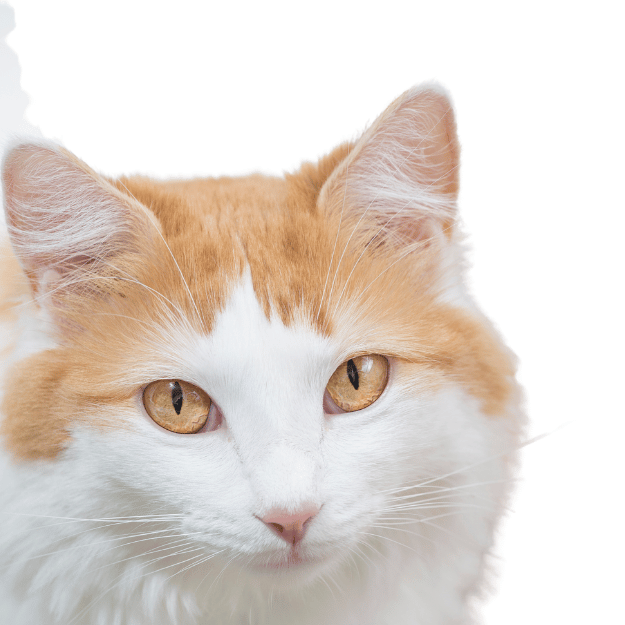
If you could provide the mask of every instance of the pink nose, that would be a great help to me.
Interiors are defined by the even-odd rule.
[[[308,507],[300,511],[293,513],[288,513],[282,509],[276,509],[271,511],[261,519],[273,532],[289,544],[294,545],[301,541],[311,520],[318,513],[319,508]]]

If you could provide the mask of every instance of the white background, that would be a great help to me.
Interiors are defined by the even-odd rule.
[[[624,322],[623,287],[625,124],[623,20],[616,2],[396,2],[241,2],[154,1],[13,0],[16,27],[0,50],[0,142],[16,130],[29,131],[23,117],[105,174],[144,173],[162,177],[245,173],[255,170],[279,174],[325,153],[342,140],[356,137],[396,96],[415,83],[435,79],[448,88],[455,104],[462,150],[460,209],[471,247],[471,285],[476,297],[520,357],[532,434],[553,433],[525,449],[522,479],[499,542],[499,574],[493,595],[483,612],[485,625],[624,623],[623,459]],[[0,35],[5,36],[13,25],[12,9],[0,4]]]

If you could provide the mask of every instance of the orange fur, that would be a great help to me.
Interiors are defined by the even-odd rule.
[[[29,285],[17,258],[13,253],[8,243],[2,242],[0,245],[0,322],[7,323],[11,323],[15,321],[19,312],[16,306],[25,297],[29,295]]]

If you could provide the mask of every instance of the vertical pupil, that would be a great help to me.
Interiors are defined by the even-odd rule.
[[[176,414],[180,414],[183,402],[183,394],[182,390],[178,381],[175,381],[172,387],[171,394],[171,398],[173,406],[176,412]]]
[[[359,386],[359,380],[358,371],[353,359],[349,359],[347,363],[347,372],[349,379],[355,390],[358,390]]]

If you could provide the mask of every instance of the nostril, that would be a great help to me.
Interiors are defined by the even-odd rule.
[[[319,507],[309,507],[295,513],[289,513],[281,509],[275,509],[271,511],[261,519],[275,534],[290,544],[294,545],[301,541],[310,522],[319,511]]]
[[[282,534],[285,530],[284,526],[277,523],[270,522],[266,522],[266,523],[271,529],[275,530],[278,534]]]

